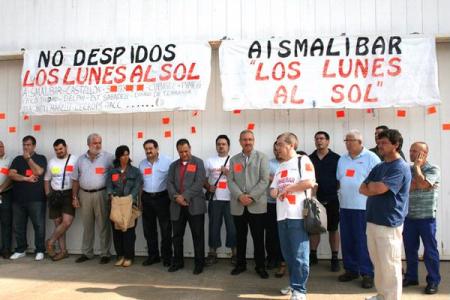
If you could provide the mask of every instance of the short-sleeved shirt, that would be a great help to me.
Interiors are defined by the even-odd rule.
[[[80,187],[84,190],[91,190],[104,188],[106,183],[106,177],[108,172],[112,167],[113,155],[107,152],[101,151],[92,162],[87,153],[81,155],[78,159],[74,170],[72,174],[72,179],[79,181]]]
[[[45,201],[44,180],[44,175],[38,177],[38,181],[33,183],[24,181],[13,181],[13,197],[14,201],[24,202],[33,201]],[[16,170],[18,174],[29,177],[33,174],[31,169],[28,164],[28,162],[24,159],[22,155],[18,155],[13,161],[10,168]],[[47,161],[45,156],[34,153],[31,157],[32,160],[45,171],[47,167]]]
[[[407,211],[410,185],[411,183],[411,173],[409,165],[401,158],[399,158],[390,162],[383,162],[374,167],[364,182],[383,182],[389,189],[388,191],[382,194],[368,197],[366,213],[367,221],[379,225],[390,227],[397,227],[403,224]]]
[[[317,150],[310,154],[309,156],[314,166],[316,178],[316,183],[318,184],[317,199],[321,202],[326,202],[338,201],[338,197],[337,193],[338,189],[338,181],[336,178],[337,167],[340,156],[331,150],[320,160],[317,154]]]
[[[226,160],[228,156],[222,157],[217,155],[210,158],[205,161],[206,176],[210,185],[214,185],[218,178],[221,172],[221,168],[225,163],[227,161],[226,167],[229,169],[230,159]],[[228,186],[228,182],[227,177],[223,173],[218,182],[216,189],[213,200],[230,201],[231,195]]]
[[[5,182],[8,177],[9,169],[11,164],[11,160],[8,156],[4,155],[1,159],[0,157],[0,185],[1,185]]]
[[[418,189],[410,192],[409,197],[409,206],[408,213],[407,217],[413,219],[418,219],[435,218],[436,216],[437,205],[439,188],[440,178],[440,170],[438,166],[432,165],[427,162],[421,167],[422,174],[425,176],[425,180],[431,184],[432,188],[430,189]],[[411,173],[414,174],[412,170],[411,168]]]
[[[139,165],[139,168],[143,178],[143,190],[148,193],[155,193],[165,191],[167,188],[167,179],[169,167],[172,162],[168,157],[158,153],[158,157],[153,164],[146,159],[142,160]]]
[[[66,167],[67,157],[62,159],[55,157],[49,160],[46,172],[44,179],[46,181],[50,181],[51,186],[54,191],[67,190],[72,188],[72,182],[71,177],[75,167],[77,160],[77,156],[71,155]],[[64,166],[66,173],[64,179],[64,187],[62,187],[62,183],[64,174]]]
[[[278,188],[281,193],[287,186],[298,183],[299,181],[310,180],[315,180],[314,166],[307,155],[301,157],[301,178],[298,166],[298,157],[295,156],[287,161],[281,163],[275,175],[270,188]],[[277,220],[279,221],[287,219],[303,219],[303,215],[304,201],[306,197],[305,191],[289,193],[284,199],[277,199],[276,210],[277,208]]]
[[[272,178],[276,175],[275,174],[279,167],[280,163],[277,159],[273,158],[274,159],[269,160],[269,173],[271,178]],[[276,199],[272,198],[270,195],[270,187],[268,190],[267,202],[269,203],[276,204]]]
[[[365,210],[367,197],[359,193],[359,189],[361,184],[367,177],[374,166],[380,163],[380,159],[372,152],[363,147],[363,149],[360,154],[353,158],[347,153],[341,156],[338,162],[336,177],[340,184],[339,195],[340,207],[344,209],[350,209]]]

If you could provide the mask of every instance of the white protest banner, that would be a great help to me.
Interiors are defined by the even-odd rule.
[[[243,41],[226,40],[222,42],[220,49],[220,71],[222,83],[223,109],[227,111],[241,109],[294,109],[319,108],[369,108],[423,106],[440,103],[438,84],[436,51],[434,38],[419,36],[365,36],[351,37],[342,36],[338,37],[309,37],[294,39],[278,39]]]
[[[192,110],[204,110],[210,80],[211,64],[211,50],[209,44],[205,43],[163,43],[151,45],[131,45],[111,47],[51,50],[29,50],[25,52],[22,74],[22,98],[21,113],[32,115],[44,115],[78,113],[111,113]]]

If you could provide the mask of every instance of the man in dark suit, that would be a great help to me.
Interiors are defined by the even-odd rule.
[[[174,259],[168,270],[170,272],[174,272],[184,267],[183,254],[183,239],[187,221],[189,224],[192,235],[194,247],[195,266],[193,274],[199,274],[203,272],[205,260],[204,221],[204,215],[206,211],[205,197],[202,188],[206,178],[206,175],[203,161],[199,158],[192,156],[189,141],[186,139],[179,139],[176,144],[177,149],[180,158],[172,163],[169,168],[167,188],[171,200],[170,209],[170,214],[172,222],[173,232]]]

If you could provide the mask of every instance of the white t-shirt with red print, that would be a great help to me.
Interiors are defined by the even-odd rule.
[[[307,155],[301,157],[301,179],[298,167],[298,157],[296,156],[287,161],[281,163],[275,174],[274,179],[270,187],[279,189],[279,193],[283,192],[287,186],[298,183],[299,181],[310,180],[315,180],[315,175],[314,166]],[[304,201],[306,197],[304,190],[300,192],[295,192],[287,194],[283,199],[277,198],[276,209],[277,207],[277,220],[280,221],[287,219],[303,219],[303,215]],[[308,190],[308,196],[310,193]]]

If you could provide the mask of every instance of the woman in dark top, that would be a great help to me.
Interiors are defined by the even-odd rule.
[[[131,160],[129,156],[130,151],[128,147],[124,145],[117,147],[115,154],[115,159],[113,163],[113,167],[109,172],[106,182],[107,193],[111,201],[114,196],[121,197],[131,195],[133,204],[133,206],[137,206],[137,204],[140,189],[143,181],[139,169],[131,165]],[[124,232],[116,229],[112,221],[114,246],[117,254],[117,261],[115,265],[127,267],[131,265],[134,258],[136,233],[135,235],[136,220],[134,226],[128,229]]]

